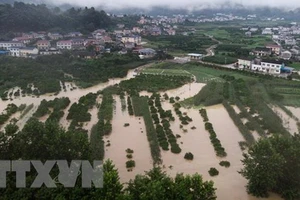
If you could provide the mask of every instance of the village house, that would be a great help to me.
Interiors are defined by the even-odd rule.
[[[25,46],[24,43],[15,41],[1,41],[0,44],[0,49],[4,49],[6,50],[10,47],[23,47]]]
[[[250,30],[248,31],[253,32],[257,32],[258,30],[258,28],[250,28]]]
[[[261,68],[263,72],[267,73],[276,74],[280,74],[281,70],[280,72],[282,66],[283,66],[282,62],[273,60],[262,60],[261,63]]]
[[[192,53],[188,53],[190,54],[187,54],[189,58],[189,59],[194,60],[201,60],[203,56],[203,54]]]
[[[60,49],[66,49],[71,50],[72,48],[72,40],[60,40],[62,41],[58,41],[56,44],[57,48]]]
[[[285,41],[285,45],[296,45],[296,40],[292,38],[287,39]]]
[[[249,31],[245,32],[245,34],[247,37],[251,37],[252,35],[253,34]]]
[[[141,37],[136,35],[132,36],[128,36],[122,37],[121,41],[124,43],[129,43],[127,42],[138,44],[142,43],[141,42]]]
[[[39,51],[39,54],[42,55],[52,55],[61,54],[61,51],[55,48],[50,48],[48,49],[44,49]]]
[[[246,59],[238,59],[238,68],[241,69],[250,69],[251,68],[252,60]]]
[[[84,35],[82,33],[78,32],[71,32],[63,36],[66,37],[81,37]]]
[[[103,43],[112,43],[113,41],[111,37],[107,36],[103,36],[100,40],[102,40]]]
[[[254,55],[261,57],[268,56],[272,55],[270,54],[272,53],[270,48],[258,47],[257,47],[252,51]]]
[[[176,31],[172,29],[168,29],[165,31],[169,34],[167,35],[175,35],[176,33]]]
[[[266,49],[267,48],[271,49],[272,53],[275,53],[276,55],[280,55],[281,51],[281,46],[272,44],[268,45],[266,45]]]
[[[48,37],[52,40],[58,40],[63,38],[63,36],[61,34],[57,33],[48,33]]]
[[[262,32],[263,35],[269,34],[270,35],[274,34],[273,33],[271,28],[265,28]]]
[[[50,41],[46,40],[38,40],[36,44],[38,49],[41,50],[45,50],[50,48],[51,46]]]
[[[20,57],[20,47],[8,47],[7,50],[9,51],[9,55],[15,57]]]
[[[84,39],[78,38],[74,39],[71,39],[71,43],[72,43],[71,49],[84,49]]]
[[[141,59],[149,57],[153,57],[156,53],[157,52],[153,49],[149,48],[142,48],[144,49],[139,49],[135,52],[138,52],[139,56]]]
[[[139,27],[133,27],[132,32],[137,33],[141,33],[142,31],[143,30]]]
[[[14,37],[16,38],[12,39],[12,41],[21,42],[25,44],[27,44],[31,42],[32,40],[32,38],[24,37]]]
[[[30,58],[28,57],[33,57],[37,55],[38,55],[39,51],[36,47],[23,47],[19,49],[19,56],[21,57]]]

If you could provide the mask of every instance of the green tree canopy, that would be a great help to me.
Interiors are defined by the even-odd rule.
[[[248,154],[244,154],[244,159],[242,160],[244,167],[240,173],[248,180],[247,189],[249,193],[259,197],[267,197],[269,192],[276,192],[286,199],[300,199],[300,136],[296,135],[291,137],[285,136],[276,136],[269,138],[260,140],[249,149]]]

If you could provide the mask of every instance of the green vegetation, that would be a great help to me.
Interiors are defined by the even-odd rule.
[[[233,121],[234,123],[237,127],[247,143],[250,145],[252,145],[255,141],[255,140],[252,134],[246,126],[244,125],[239,116],[232,107],[233,106],[229,105],[227,101],[223,101],[223,104],[229,115]]]
[[[248,180],[247,189],[250,194],[259,197],[267,197],[269,192],[274,192],[280,194],[285,199],[299,199],[300,197],[300,148],[300,139],[299,134],[291,137],[281,136],[277,136],[263,139],[260,140],[250,148],[247,154],[244,154],[244,159],[242,160],[244,167],[240,173]]]
[[[126,153],[131,154],[135,152],[132,150],[133,149],[128,148],[126,149]]]
[[[55,98],[55,99],[50,101],[42,100],[37,110],[33,115],[33,116],[38,118],[41,117],[45,116],[46,114],[50,114],[48,118],[47,119],[47,123],[48,121],[52,121],[58,123],[59,123],[60,119],[62,118],[64,114],[63,110],[67,108],[68,105],[69,107],[70,102],[69,98],[65,97],[61,98]],[[52,112],[51,112],[49,108],[52,108]]]
[[[169,54],[170,53],[177,54],[189,53],[193,52],[198,53],[205,53],[205,49],[212,45],[216,44],[217,43],[205,35],[183,36],[184,35],[167,36],[161,35],[163,36],[149,36],[145,37],[149,47],[163,49],[168,49]]]
[[[78,59],[66,54],[67,55],[56,55],[42,56],[35,59],[18,58],[8,57],[0,57],[0,78],[1,82],[0,87],[0,93],[2,98],[5,98],[4,92],[9,89],[18,86],[28,94],[33,94],[37,95],[46,93],[57,92],[61,91],[60,82],[73,81],[78,85],[82,87],[88,87],[101,82],[106,82],[110,78],[119,77],[123,77],[127,75],[127,71],[145,63],[139,59],[137,55],[130,54],[122,55],[112,55],[114,54],[104,55],[101,59],[89,60]],[[32,84],[39,89],[32,91],[31,84]],[[65,75],[66,74],[71,74],[73,78]],[[13,77],[20,77],[17,79]]]
[[[130,160],[126,162],[126,168],[134,168],[135,166],[135,161],[134,160]]]
[[[27,106],[26,107],[23,111],[20,116],[20,119],[22,119],[25,115],[29,113],[29,112],[34,106],[34,104],[31,104]]]
[[[78,124],[82,122],[87,122],[91,120],[91,115],[88,111],[96,104],[96,99],[98,95],[96,94],[90,93],[85,96],[83,96],[80,98],[78,103],[73,103],[70,108],[67,117],[68,120],[72,120],[72,122],[69,128],[70,129],[74,129],[81,126]]]
[[[230,167],[230,162],[228,161],[222,161],[218,164],[221,166],[223,166],[227,168]]]
[[[91,132],[91,140],[90,138],[91,144],[91,157],[96,160],[103,160],[104,158],[105,151],[104,150],[104,145],[103,136],[111,133],[112,129],[111,120],[112,120],[113,106],[113,99],[111,94],[105,93],[103,95],[102,102],[98,110],[98,122],[92,127]]]
[[[0,23],[0,30],[8,30],[18,32],[49,30],[55,31],[60,30],[60,31],[65,30],[65,31],[70,30],[88,31],[92,31],[98,28],[106,28],[112,25],[112,20],[107,15],[104,11],[98,11],[93,8],[77,9],[73,8],[63,11],[58,8],[52,9],[53,8],[48,8],[44,5],[26,4],[22,2],[14,2],[13,5],[7,4],[2,4],[0,7],[1,13],[3,13]],[[19,13],[19,16],[15,16],[14,13]],[[7,17],[12,16],[14,17]]]
[[[129,95],[127,98],[128,111],[129,115],[134,115],[133,109],[131,101],[131,97]]]
[[[154,168],[150,171],[139,175],[130,181],[127,187],[120,183],[120,179],[118,171],[110,160],[106,160],[103,166],[103,188],[95,188],[93,185],[91,189],[82,188],[81,180],[77,181],[74,188],[70,188],[60,187],[59,183],[56,188],[52,188],[51,192],[44,185],[41,189],[25,188],[15,188],[16,173],[7,173],[7,187],[0,189],[1,197],[8,197],[14,199],[24,198],[25,199],[39,199],[41,196],[46,199],[60,198],[67,199],[74,199],[74,197],[81,199],[141,199],[145,195],[150,196],[156,199],[172,199],[177,200],[184,199],[188,196],[192,199],[200,198],[204,200],[212,200],[216,199],[215,190],[214,185],[212,181],[203,181],[202,177],[198,174],[185,176],[181,174],[176,175],[175,179],[171,178],[159,168]],[[17,126],[11,124],[6,127],[4,132],[0,132],[0,160],[40,160],[43,162],[46,160],[66,160],[70,166],[72,160],[99,160],[99,157],[94,157],[92,149],[93,137],[90,144],[86,133],[78,131],[66,131],[56,123],[49,122],[45,124],[40,122],[36,119],[30,119],[20,132]],[[29,172],[26,172],[26,186],[30,187],[37,176],[36,170],[32,167]],[[49,175],[52,177],[57,177],[59,173],[58,167],[54,166]],[[131,161],[130,166],[133,166]],[[79,172],[81,175],[81,168]]]
[[[131,125],[129,123],[125,123],[124,126],[125,127],[127,127]]]
[[[193,200],[191,199],[212,200],[216,200],[215,189],[212,181],[206,181],[204,182],[201,176],[197,174],[191,176],[189,175],[177,174],[174,179],[170,177],[164,172],[159,168],[155,168],[143,175],[138,175],[135,179],[130,181],[126,190],[129,194],[129,199],[142,199],[145,197],[151,197],[151,199],[161,199],[159,200],[168,199],[177,200],[184,199]]]
[[[215,168],[210,168],[210,170],[208,171],[210,175],[211,176],[215,176],[219,175],[219,171]]]
[[[12,115],[18,111],[18,107],[14,104],[8,104],[5,110],[4,109],[5,113],[0,114],[0,126],[6,123]]]
[[[223,83],[213,82],[213,81],[206,84],[198,94],[194,96],[194,105],[197,106],[201,105],[208,106],[222,103],[223,99],[224,99],[223,94]]]
[[[212,143],[217,156],[222,157],[226,157],[227,155],[227,153],[226,153],[224,148],[223,148],[219,139],[218,139],[216,134],[213,128],[213,125],[211,123],[207,122],[205,122],[205,129],[209,132],[210,136],[211,143]]]
[[[131,79],[123,81],[119,84],[120,88],[126,91],[129,91],[129,93],[134,93],[139,92],[145,90],[145,91],[154,92],[162,91],[179,87],[189,82],[191,82],[191,78],[186,76],[170,76],[158,75],[142,74],[138,76],[137,76],[133,79]]]
[[[184,158],[187,160],[193,160],[194,157],[192,153],[190,152],[189,152],[185,154]]]
[[[237,62],[237,58],[232,57],[228,56],[220,55],[213,55],[215,56],[204,57],[203,60],[205,62],[207,62],[219,64],[229,64]]]
[[[191,77],[191,74],[184,70],[170,69],[166,69],[150,68],[146,68],[142,70],[142,74],[146,74],[159,75],[176,76],[184,76]]]
[[[201,115],[203,119],[203,122],[208,122],[209,120],[207,114],[206,109],[200,109],[199,112]]]
[[[151,154],[153,161],[154,165],[162,163],[161,162],[161,157],[158,139],[156,133],[154,125],[152,119],[151,114],[149,110],[148,103],[148,98],[146,97],[137,97],[135,98],[134,99],[134,107],[139,107],[138,111],[134,114],[139,114],[136,116],[143,116],[146,128],[147,138],[150,145]]]

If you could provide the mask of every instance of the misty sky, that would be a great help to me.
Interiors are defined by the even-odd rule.
[[[192,10],[194,9],[208,7],[214,7],[218,5],[228,3],[228,0],[71,0],[73,1],[67,0],[48,0],[49,2],[60,5],[60,4],[67,3],[82,6],[92,6],[96,7],[98,6],[102,6],[106,8],[121,8],[132,7],[145,8],[149,8],[153,6],[165,6],[173,8],[183,8]],[[260,5],[276,7],[282,7],[291,8],[300,7],[300,0],[232,0],[229,2],[253,6]]]

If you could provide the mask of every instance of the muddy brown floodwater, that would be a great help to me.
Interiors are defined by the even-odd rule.
[[[208,132],[204,128],[204,123],[197,109],[189,109],[181,108],[181,112],[185,112],[194,120],[188,125],[183,127],[188,130],[185,134],[179,127],[179,120],[175,113],[171,104],[163,101],[162,105],[165,110],[171,109],[176,121],[171,123],[171,128],[176,136],[177,133],[182,137],[178,139],[178,143],[182,150],[180,154],[176,155],[168,151],[162,151],[163,167],[169,175],[174,176],[178,173],[191,174],[198,173],[202,175],[205,180],[213,180],[217,189],[218,200],[256,200],[258,199],[247,194],[245,186],[247,182],[238,172],[242,167],[241,159],[242,155],[238,142],[244,140],[239,131],[232,121],[227,112],[222,105],[207,107],[208,118],[213,125],[218,137],[228,154],[226,158],[222,159],[217,157],[210,141]],[[147,138],[143,118],[129,116],[127,110],[122,112],[120,98],[117,96],[113,96],[116,102],[114,112],[112,124],[112,133],[104,138],[106,144],[110,143],[111,145],[105,147],[105,160],[111,159],[118,169],[121,181],[124,183],[135,177],[136,174],[142,174],[152,168],[152,161],[149,144]],[[127,76],[121,79],[112,79],[108,82],[84,89],[70,89],[76,87],[74,83],[66,83],[66,90],[61,92],[55,96],[52,94],[41,95],[39,98],[30,96],[20,97],[15,98],[11,101],[4,101],[0,100],[0,111],[6,108],[7,104],[12,103],[17,105],[26,104],[34,104],[34,108],[17,123],[21,128],[35,111],[40,103],[41,100],[46,99],[47,101],[62,97],[69,97],[71,102],[68,108],[64,110],[65,114],[60,122],[63,127],[67,128],[70,122],[66,118],[68,109],[73,103],[78,101],[80,97],[92,92],[93,93],[102,90],[108,86],[116,84],[123,80],[129,79],[134,77],[134,70],[130,70]],[[205,84],[199,83],[190,83],[179,88],[160,93],[162,94],[166,93],[171,97],[179,96],[181,100],[191,97],[198,93]],[[136,166],[132,172],[128,172],[125,163],[128,161],[125,150],[128,148],[134,150],[133,159],[136,163]],[[84,128],[89,129],[97,122],[97,109],[94,107],[91,111],[92,115],[92,119],[90,123],[85,124]],[[220,174],[215,177],[210,177],[208,171],[212,166],[219,170]],[[187,152],[191,152],[194,156],[194,161],[186,161],[183,155]],[[232,165],[228,168],[219,166],[220,160],[228,160]],[[300,119],[300,109],[290,109]],[[278,196],[272,194],[267,200],[280,200]],[[149,93],[145,92],[141,92],[140,95],[152,95]],[[124,123],[129,123],[129,127],[124,127]],[[193,125],[197,128],[192,130]]]
[[[144,173],[144,171],[148,171],[153,167],[149,144],[148,142],[146,134],[144,121],[142,117],[129,116],[128,111],[122,111],[121,106],[121,102],[119,97],[115,96],[116,106],[115,112],[113,116],[112,127],[112,133],[108,136],[105,137],[105,144],[106,144],[110,141],[111,146],[105,148],[105,159],[111,159],[115,165],[118,169],[121,182],[127,182],[135,177],[135,175]],[[126,168],[126,163],[129,159],[126,158],[127,153],[125,151],[128,147],[134,151],[133,155],[133,159],[136,163],[136,167],[129,173]],[[124,127],[124,123],[129,123],[129,127]]]

